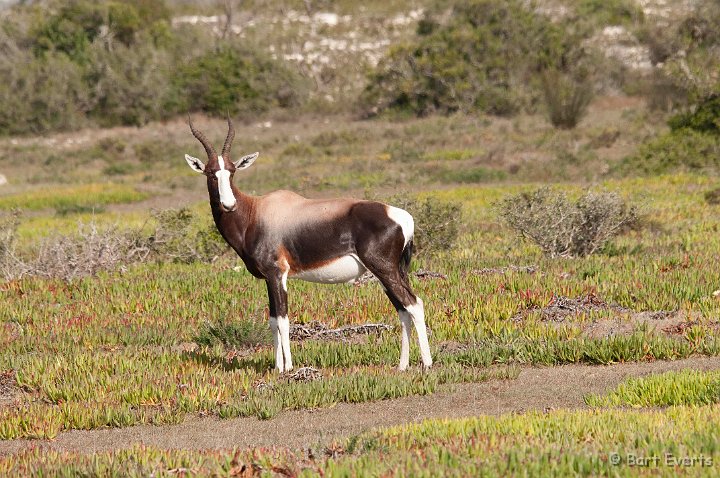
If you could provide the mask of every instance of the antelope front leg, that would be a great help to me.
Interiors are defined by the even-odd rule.
[[[269,321],[271,334],[273,338],[273,341],[275,353],[275,367],[281,374],[284,370],[284,362],[282,349],[281,344],[281,339],[277,318],[271,315]]]
[[[412,324],[411,314],[405,310],[401,310],[398,312],[401,323],[401,348],[400,361],[398,369],[402,371],[406,370],[409,364],[410,339],[410,335]]]
[[[268,279],[267,282],[270,310],[270,327],[274,343],[276,363],[276,369],[281,373],[289,371],[293,369],[290,347],[290,341],[289,334],[290,330],[289,321],[287,314],[287,293],[280,277],[272,279]]]

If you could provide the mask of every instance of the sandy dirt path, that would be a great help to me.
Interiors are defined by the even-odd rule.
[[[215,418],[190,418],[178,425],[158,426],[141,425],[120,429],[63,432],[54,440],[18,440],[0,441],[0,454],[15,453],[29,447],[41,446],[57,450],[89,453],[100,451],[126,448],[139,443],[160,448],[215,449],[235,447],[279,446],[302,448],[324,444],[375,428],[414,422],[429,418],[455,418],[486,414],[493,415],[537,409],[585,408],[583,398],[586,394],[607,392],[625,378],[674,370],[689,369],[703,370],[720,369],[720,357],[701,357],[671,362],[634,363],[604,366],[571,365],[539,368],[533,367],[523,368],[516,380],[492,380],[484,383],[455,385],[453,391],[391,400],[358,404],[340,404],[331,408],[312,411],[284,412],[272,420],[263,421],[253,418],[222,420]]]

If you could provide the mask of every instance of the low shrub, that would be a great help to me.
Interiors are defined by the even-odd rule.
[[[198,218],[187,208],[169,209],[154,212],[153,215],[157,223],[154,232],[150,237],[143,239],[145,247],[149,250],[149,256],[159,261],[188,263],[196,261],[211,262],[228,249],[228,247],[218,232],[214,224],[198,229],[196,223]]]
[[[389,155],[392,161],[403,162],[414,162],[422,160],[425,156],[424,152],[413,144],[406,141],[396,141],[388,144],[385,149],[384,153]]]
[[[271,336],[268,324],[250,320],[223,319],[213,322],[208,322],[203,325],[198,333],[194,338],[194,342],[200,345],[207,346],[221,345],[226,347],[240,349],[264,345],[272,343]]]
[[[133,165],[126,163],[113,163],[103,168],[103,175],[110,176],[119,176],[131,173],[134,169]]]
[[[462,208],[459,202],[445,202],[433,197],[429,197],[420,200],[407,194],[399,194],[389,198],[384,202],[407,211],[413,216],[415,223],[415,231],[414,242],[415,252],[419,255],[431,255],[450,250],[454,247],[459,235],[460,224],[462,223]]]
[[[0,274],[8,280],[18,278],[24,275],[33,275],[71,280],[80,277],[95,275],[102,271],[110,271],[143,262],[212,262],[229,249],[213,224],[197,227],[198,218],[187,209],[174,210],[170,209],[154,212],[155,226],[149,235],[145,227],[126,229],[121,229],[115,226],[101,228],[96,223],[79,224],[77,232],[73,234],[51,236],[43,240],[34,251],[23,251],[22,259],[16,251],[16,232],[19,221],[19,213],[0,215]],[[58,214],[68,214],[87,211],[81,204],[75,208],[59,209]]]
[[[716,188],[714,189],[709,191],[705,193],[705,199],[707,203],[712,205],[716,205],[720,204],[720,188]]]
[[[24,261],[18,256],[17,249],[17,229],[19,225],[20,215],[19,211],[15,210],[8,214],[0,215],[0,275],[7,280],[15,278],[24,274],[28,268]]]
[[[42,243],[36,257],[30,264],[29,274],[71,280],[79,277],[95,275],[102,271],[112,270],[130,263],[137,259],[138,250],[128,234],[115,228],[99,229],[96,224],[80,224],[76,235],[62,235],[49,238]]]
[[[594,88],[590,76],[580,77],[553,69],[543,73],[541,82],[548,114],[551,122],[556,128],[567,129],[574,129],[587,112],[587,108],[594,96]]]
[[[506,197],[498,206],[498,214],[506,224],[522,236],[529,239],[539,246],[543,252],[552,257],[573,257],[589,255],[601,249],[607,241],[621,232],[624,228],[634,225],[637,221],[637,208],[626,203],[618,194],[611,192],[587,192],[575,202],[570,201],[564,193],[553,191],[548,188],[542,188],[535,191]]]
[[[665,62],[681,48],[681,40],[674,29],[650,22],[637,28],[635,34],[639,41],[646,45],[649,51],[649,59],[653,65]]]

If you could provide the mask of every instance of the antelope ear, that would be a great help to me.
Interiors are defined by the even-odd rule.
[[[201,160],[192,156],[185,154],[185,159],[190,167],[195,171],[200,173],[204,173],[205,166]]]
[[[245,169],[252,165],[259,155],[259,151],[251,154],[244,156],[238,160],[233,162],[234,166],[238,169]]]

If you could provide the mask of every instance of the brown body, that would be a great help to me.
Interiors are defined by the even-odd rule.
[[[231,183],[235,170],[249,167],[258,155],[249,155],[234,163],[229,159],[230,147],[234,133],[229,119],[229,132],[222,155],[218,156],[205,137],[191,126],[193,133],[204,146],[208,155],[208,164],[186,155],[186,159],[192,168],[206,175],[211,208],[214,220],[220,234],[242,259],[251,274],[267,281],[271,326],[275,328],[276,359],[280,372],[292,368],[290,356],[287,317],[287,279],[295,277],[318,282],[345,282],[353,280],[367,269],[378,278],[390,300],[400,315],[403,331],[400,369],[406,368],[409,355],[409,327],[412,321],[418,331],[424,366],[429,367],[432,363],[426,337],[423,304],[410,289],[407,271],[412,253],[413,218],[404,211],[378,202],[352,199],[308,199],[289,191],[276,191],[259,197],[244,195]]]

